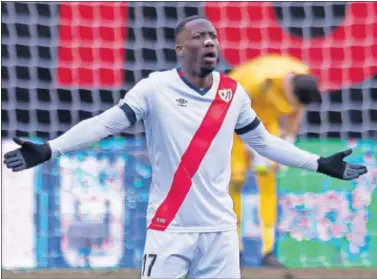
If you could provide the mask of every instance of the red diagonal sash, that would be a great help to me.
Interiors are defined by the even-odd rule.
[[[226,76],[221,74],[216,96],[212,102],[198,129],[192,139],[182,157],[177,169],[176,169],[170,189],[166,197],[157,210],[148,229],[164,231],[174,219],[179,209],[183,203],[192,185],[192,179],[199,167],[210,146],[220,129],[226,116],[235,94],[237,83],[233,80]]]

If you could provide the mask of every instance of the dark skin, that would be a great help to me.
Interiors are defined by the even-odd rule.
[[[212,77],[211,73],[215,70],[219,59],[219,44],[216,31],[211,22],[205,19],[197,19],[187,23],[182,30],[177,36],[176,41],[176,53],[180,62],[183,74],[189,82],[198,88],[209,88],[212,84]]]

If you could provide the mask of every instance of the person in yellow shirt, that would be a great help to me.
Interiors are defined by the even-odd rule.
[[[249,95],[254,109],[267,130],[272,134],[283,138],[293,143],[296,138],[300,125],[301,116],[304,106],[316,101],[320,101],[320,94],[317,81],[310,73],[309,68],[296,58],[274,54],[270,54],[253,59],[231,70],[228,75],[240,83]],[[262,254],[263,256],[262,265],[283,267],[278,261],[275,254],[275,228],[277,217],[276,173],[278,168],[277,164],[262,157],[252,150],[248,150],[236,134],[232,152],[232,173],[230,191],[234,204],[234,209],[237,215],[239,227],[241,218],[241,189],[245,181],[245,176],[248,170],[253,170],[260,195],[260,205],[259,212],[260,216],[263,248]]]

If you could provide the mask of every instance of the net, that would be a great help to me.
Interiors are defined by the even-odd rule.
[[[191,15],[205,14],[213,21],[219,32],[223,53],[219,70],[224,70],[261,54],[274,52],[293,55],[303,60],[320,79],[324,93],[322,105],[310,105],[305,113],[300,133],[302,137],[328,138],[339,137],[343,140],[350,137],[375,139],[377,135],[377,9],[376,3],[308,2],[219,2],[126,2],[62,3],[2,2],[2,137],[20,136],[54,138],[78,122],[99,113],[117,103],[135,83],[153,71],[169,69],[177,65],[174,49],[174,28],[177,21]],[[100,144],[93,152],[78,153],[51,163],[36,171],[35,192],[35,203],[39,205],[36,226],[36,267],[105,266],[135,267],[140,265],[145,229],[145,210],[150,172],[143,146],[136,138],[129,138],[125,141],[111,143],[111,152],[108,144]],[[306,250],[295,246],[294,258],[281,253],[280,257],[292,266],[333,266],[339,263],[337,256],[343,244],[335,241],[330,259],[324,255],[329,251],[321,247],[316,255],[308,253],[316,244],[311,242]],[[93,235],[92,241],[96,246],[89,252],[83,248],[81,235],[75,233],[78,211],[92,220],[98,218],[115,232],[110,241],[104,225],[96,229],[99,235]],[[377,265],[377,259],[369,257],[375,246],[377,229],[374,222],[358,241],[356,256],[366,250],[360,262],[354,263],[349,256],[338,265]],[[362,206],[348,208],[350,218],[361,216],[356,221],[365,223],[370,202],[364,201]],[[311,199],[306,196],[297,202],[300,191],[295,197],[288,196],[283,201],[287,210],[295,210],[292,204],[302,205],[301,201]],[[282,244],[289,248],[298,238],[313,237],[305,235],[306,231],[288,235]],[[285,175],[291,177],[300,177],[299,191],[306,188],[310,178],[299,172]],[[328,181],[320,180],[317,184],[324,188],[312,190],[320,193],[318,199],[330,200],[321,190],[331,190]],[[375,193],[376,180],[368,180],[364,190],[369,196]],[[367,150],[377,150],[369,144],[363,161],[376,158],[376,154]],[[318,152],[330,152],[333,145],[322,145]],[[349,219],[346,224],[340,224],[345,231],[352,230]],[[289,186],[294,182],[283,182],[287,191],[295,192]],[[72,191],[73,185],[80,185],[78,192]],[[87,262],[88,252],[96,255]],[[17,267],[17,257],[13,257],[12,265]],[[51,189],[50,185],[60,185],[58,190]],[[118,151],[127,151],[125,155],[114,154]],[[289,230],[284,222],[280,229]],[[123,251],[119,250],[119,243],[123,244]],[[87,208],[98,208],[93,213]],[[109,201],[115,202],[109,210]],[[321,252],[325,258],[318,261]],[[79,229],[82,234],[89,228]],[[320,239],[323,247],[327,240]],[[257,200],[254,196],[252,208]],[[251,228],[258,226],[256,221]],[[372,160],[371,167],[376,168]]]
[[[375,135],[376,129],[376,78],[376,65],[372,61],[376,59],[377,43],[375,35],[377,31],[377,22],[371,15],[377,14],[377,7],[375,3],[354,3],[330,2],[324,3],[296,2],[225,3],[210,3],[206,5],[206,12],[215,23],[219,30],[223,50],[228,62],[235,65],[253,57],[269,53],[277,53],[286,54],[299,58],[310,66],[311,70],[319,79],[324,92],[332,92],[323,96],[323,103],[320,107],[312,106],[307,111],[301,134],[316,137],[350,137]]]
[[[176,66],[173,35],[177,20],[196,14],[206,14],[212,19],[219,30],[224,56],[224,67],[234,65],[260,54],[275,52],[290,54],[300,58],[311,66],[312,71],[320,78],[324,92],[332,90],[332,94],[324,94],[323,105],[308,107],[301,133],[305,135],[320,137],[335,136],[375,136],[377,121],[377,100],[375,72],[376,48],[376,5],[372,3],[295,3],[291,2],[273,3],[205,3],[201,2],[191,3],[141,3],[137,2],[123,3],[2,3],[2,135],[54,137],[67,130],[70,126],[107,108],[118,101],[132,85],[152,71],[166,69]]]
[[[2,136],[16,136],[56,137],[77,122],[103,111],[119,101],[131,86],[154,70],[168,69],[176,66],[174,47],[174,28],[178,19],[198,13],[200,7],[195,3],[140,3],[136,2],[124,3],[99,3],[2,3],[2,10],[2,125]]]

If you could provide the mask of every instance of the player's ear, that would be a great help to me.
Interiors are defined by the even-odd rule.
[[[176,47],[175,46],[177,56],[181,58],[182,56],[183,58],[183,45],[179,44],[177,44]]]

